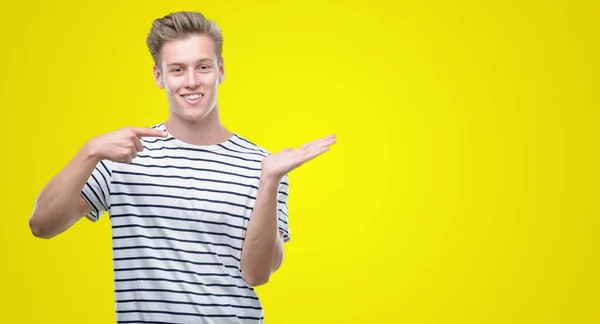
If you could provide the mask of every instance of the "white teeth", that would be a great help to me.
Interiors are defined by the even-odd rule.
[[[193,100],[197,99],[201,97],[201,95],[197,94],[193,95],[188,95],[184,96],[186,99]]]

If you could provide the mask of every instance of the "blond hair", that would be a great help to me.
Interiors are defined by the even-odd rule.
[[[146,43],[151,54],[155,64],[160,68],[160,53],[164,44],[172,40],[185,38],[192,35],[205,35],[210,37],[215,43],[215,53],[219,61],[221,60],[223,47],[223,37],[219,26],[213,21],[206,18],[203,14],[196,12],[181,11],[168,14],[161,18],[154,20],[147,38]]]

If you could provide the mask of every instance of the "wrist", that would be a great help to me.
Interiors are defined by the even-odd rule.
[[[98,149],[94,145],[92,140],[90,140],[83,146],[82,151],[83,154],[86,160],[90,160],[98,162],[103,159],[100,155],[100,153]]]
[[[270,188],[276,190],[278,187],[282,177],[277,175],[271,174],[267,172],[263,172],[260,177],[260,187],[264,187],[268,189]]]

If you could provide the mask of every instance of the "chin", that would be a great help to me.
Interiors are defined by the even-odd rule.
[[[182,109],[180,109],[178,115],[184,119],[185,120],[191,122],[196,122],[205,119],[212,110],[213,109],[211,109],[207,107],[185,107]]]

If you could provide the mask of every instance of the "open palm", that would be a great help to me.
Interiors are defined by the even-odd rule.
[[[303,164],[326,152],[330,149],[330,146],[336,143],[336,136],[332,134],[328,136],[311,141],[295,149],[290,148],[286,148],[279,152],[268,156],[262,162],[262,169],[264,173],[277,177],[281,177]]]

